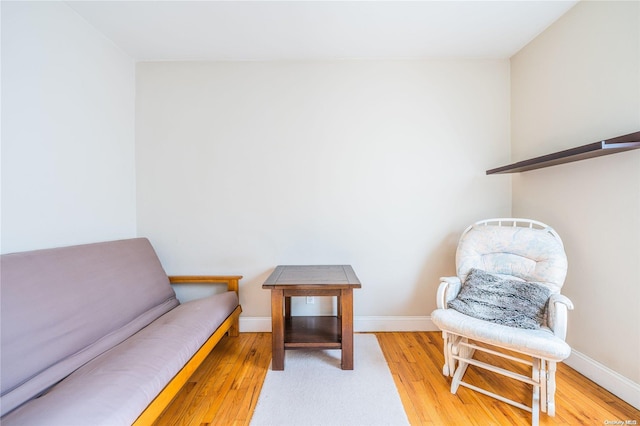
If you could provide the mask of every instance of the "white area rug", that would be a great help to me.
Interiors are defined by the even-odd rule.
[[[409,424],[392,377],[376,337],[372,334],[354,334],[354,370],[345,371],[340,368],[341,358],[341,350],[286,350],[285,355],[285,371],[268,370],[251,422],[252,426],[272,425],[276,426],[291,425],[299,426],[332,425],[348,426],[401,425]]]

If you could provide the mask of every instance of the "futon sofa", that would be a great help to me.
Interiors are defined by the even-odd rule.
[[[2,255],[0,272],[1,320],[1,425],[117,425],[150,424],[158,417],[218,341],[226,334],[237,336],[239,314],[238,284],[241,276],[167,276],[150,242],[144,238],[130,239]],[[180,304],[170,283],[202,283],[227,283],[227,289],[214,295]]]

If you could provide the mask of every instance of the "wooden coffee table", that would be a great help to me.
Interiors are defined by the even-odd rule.
[[[272,370],[284,370],[285,349],[341,349],[341,366],[343,370],[353,370],[353,288],[361,288],[361,284],[351,266],[347,265],[279,265],[261,286],[271,290],[272,338]],[[338,312],[336,316],[291,316],[291,296],[336,296],[338,300]]]

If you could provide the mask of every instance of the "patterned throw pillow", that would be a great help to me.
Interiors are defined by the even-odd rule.
[[[470,316],[503,325],[527,329],[537,329],[545,323],[546,304],[551,294],[550,290],[546,287],[537,283],[507,279],[478,269],[472,269],[468,275],[457,297],[448,303],[448,307]]]

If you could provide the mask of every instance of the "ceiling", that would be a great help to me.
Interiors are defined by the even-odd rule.
[[[226,60],[291,60],[365,58],[509,58],[576,4],[578,0],[498,1],[470,1],[69,1],[65,3],[137,61]]]

